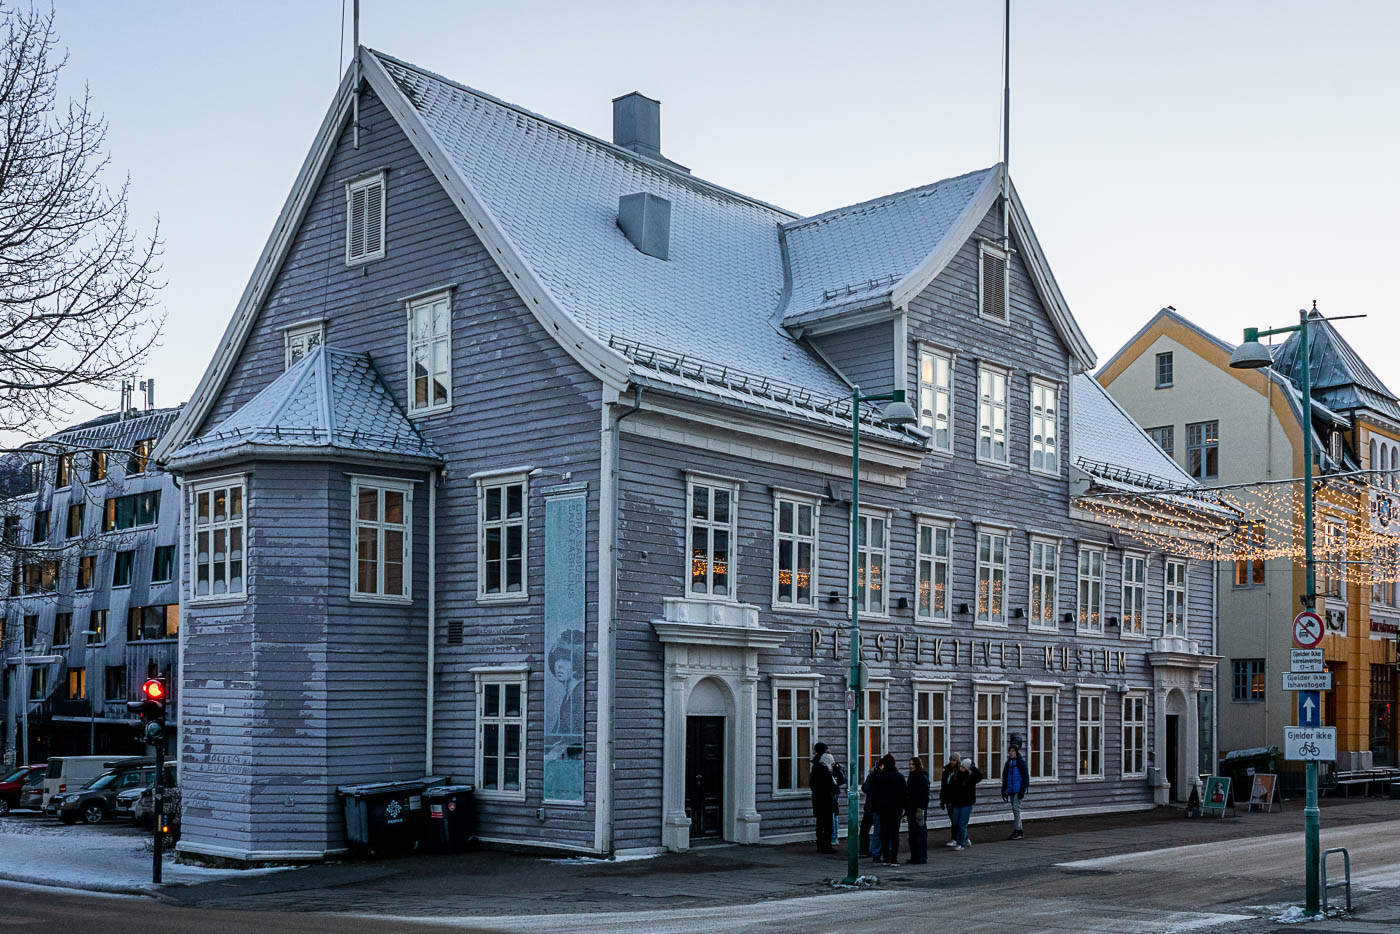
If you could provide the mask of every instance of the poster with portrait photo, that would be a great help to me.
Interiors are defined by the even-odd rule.
[[[560,802],[582,802],[584,793],[584,767],[586,636],[585,632],[586,558],[585,552],[586,494],[579,492],[545,497],[545,576],[544,635],[545,659],[543,713],[544,749],[544,800]]]

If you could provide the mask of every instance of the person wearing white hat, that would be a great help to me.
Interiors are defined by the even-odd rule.
[[[976,798],[976,786],[984,777],[971,758],[963,758],[959,764],[957,772],[952,775],[949,782],[949,802],[953,810],[953,818],[957,841],[956,851],[964,850],[972,846],[967,830]]]

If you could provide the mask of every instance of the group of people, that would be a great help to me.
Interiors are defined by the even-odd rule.
[[[860,831],[860,850],[878,863],[897,864],[900,846],[899,833],[902,822],[907,822],[911,864],[927,862],[927,813],[932,793],[931,778],[920,757],[910,758],[908,777],[900,773],[895,755],[887,753],[873,766],[861,785],[864,801]],[[839,829],[839,801],[847,777],[824,742],[815,744],[810,779],[817,852],[834,852]],[[967,830],[976,801],[976,787],[985,778],[972,760],[952,754],[943,768],[937,801],[949,819],[950,839],[946,845],[960,852],[972,845]],[[1011,804],[1013,820],[1012,840],[1022,839],[1022,802],[1029,785],[1029,772],[1016,737],[1009,745],[1001,777],[1001,799]]]

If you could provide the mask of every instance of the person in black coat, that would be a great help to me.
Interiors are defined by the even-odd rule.
[[[927,862],[927,831],[926,816],[931,790],[931,781],[928,773],[919,757],[914,757],[910,762],[910,771],[907,782],[907,815],[910,855],[909,863],[922,864]]]
[[[880,832],[879,861],[889,864],[898,864],[899,829],[907,804],[907,789],[904,777],[898,770],[894,756],[888,753],[881,759],[880,770],[872,779],[872,807],[879,820]]]
[[[830,756],[824,743],[818,743],[814,749],[815,753],[809,777],[813,813],[815,822],[815,833],[818,853],[827,853],[834,852],[832,841],[833,816],[837,789],[837,784],[826,761]]]
[[[968,849],[971,845],[967,829],[976,799],[976,785],[985,778],[971,758],[963,758],[958,769],[950,778],[948,784],[948,797],[954,813],[955,829],[957,833],[958,844],[954,849],[961,850]]]
[[[959,768],[960,756],[955,752],[950,754],[949,758],[942,770],[939,797],[940,807],[948,817],[949,821],[950,838],[946,846],[953,847],[958,845],[958,837],[953,808],[949,795],[949,786],[952,776],[956,774]]]

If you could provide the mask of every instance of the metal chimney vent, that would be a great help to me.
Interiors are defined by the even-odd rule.
[[[621,196],[619,200],[618,225],[635,247],[645,254],[664,260],[669,259],[669,239],[671,212],[671,203],[667,199],[648,193],[636,193]]]
[[[663,156],[660,147],[660,102],[635,92],[613,99],[613,143],[648,159],[679,171],[689,173],[689,169]]]

